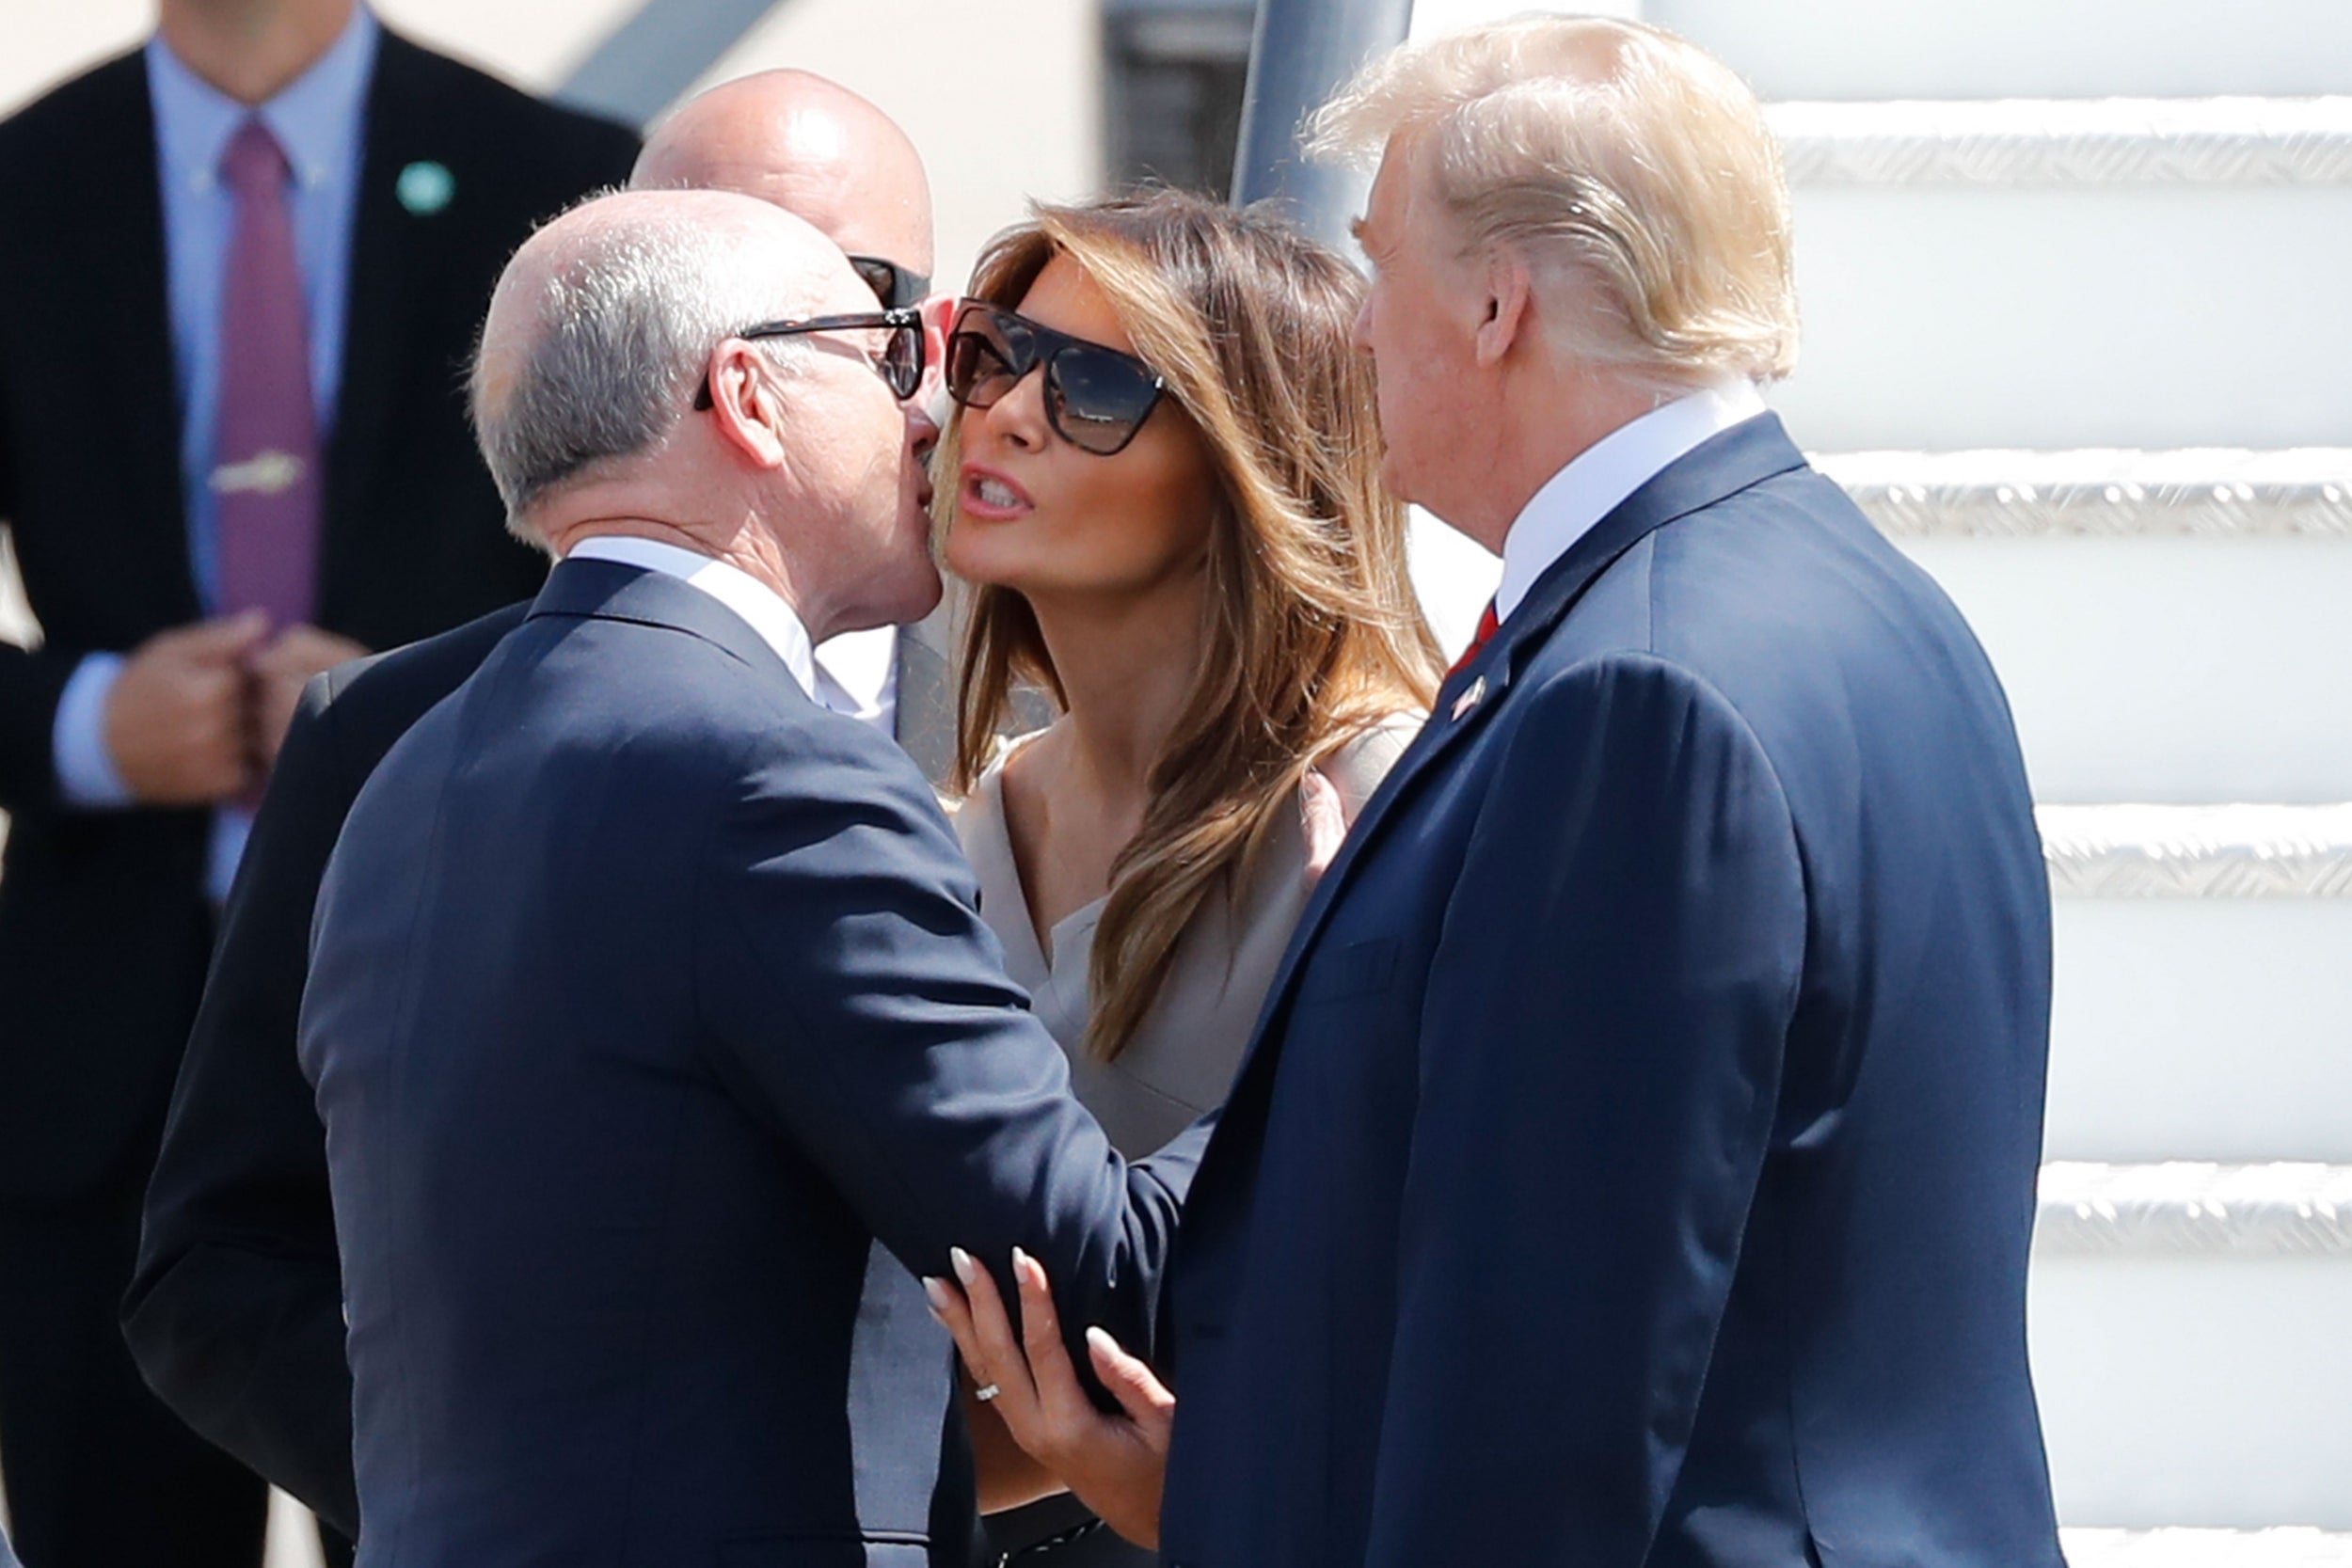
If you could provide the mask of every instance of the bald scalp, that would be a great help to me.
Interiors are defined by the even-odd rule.
[[[761,321],[865,309],[871,299],[835,244],[806,221],[756,198],[718,191],[624,192],[582,202],[533,235],[509,262],[494,293],[472,374],[471,404],[478,441],[517,532],[537,542],[526,514],[551,490],[660,447],[685,414],[714,351],[726,339]],[[806,349],[803,339],[763,341],[760,352],[787,366]]]
[[[715,189],[735,192],[785,207],[812,222],[850,253],[881,257],[929,274],[933,266],[930,195],[921,158],[901,128],[870,102],[834,82],[803,71],[776,69],[723,83],[679,105],[655,127],[631,175],[632,189]]]

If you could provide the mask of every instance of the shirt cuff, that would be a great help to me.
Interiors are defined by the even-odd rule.
[[[105,707],[124,661],[120,655],[102,653],[85,657],[70,677],[56,708],[53,731],[53,756],[60,794],[68,804],[86,809],[118,808],[134,804],[134,796],[119,775],[105,741]]]

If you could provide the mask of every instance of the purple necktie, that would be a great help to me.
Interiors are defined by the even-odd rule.
[[[322,498],[319,433],[310,371],[306,297],[296,260],[287,190],[290,169],[284,151],[257,117],[241,126],[223,155],[219,175],[235,200],[235,220],[225,278],[217,423],[211,483],[216,499],[220,611],[231,614],[257,608],[266,610],[273,629],[311,620]]]

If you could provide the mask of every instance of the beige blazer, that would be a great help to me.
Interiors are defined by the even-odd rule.
[[[1092,942],[1105,902],[1099,899],[1065,917],[1042,942],[1031,920],[1004,816],[1001,756],[956,811],[957,831],[979,878],[982,916],[1004,947],[1009,974],[1030,992],[1035,1009],[1071,1060],[1074,1092],[1103,1125],[1122,1156],[1148,1155],[1223,1100],[1235,1074],[1268,987],[1312,887],[1315,872],[1305,803],[1280,822],[1241,899],[1205,899],[1181,938],[1152,1008],[1138,1034],[1114,1062],[1095,1060],[1083,1043],[1090,1012],[1089,974]],[[1421,725],[1420,716],[1400,716],[1343,745],[1318,769],[1335,790],[1344,820],[1351,822]]]

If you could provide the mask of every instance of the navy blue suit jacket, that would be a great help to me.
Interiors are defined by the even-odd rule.
[[[349,1320],[362,1561],[372,1568],[599,1563],[834,1565],[960,1562],[970,1513],[933,1517],[943,1424],[951,1419],[950,1349],[908,1275],[874,1252],[877,1241],[916,1273],[945,1274],[951,1243],[1003,1266],[1017,1244],[1041,1259],[1064,1291],[1072,1330],[1100,1321],[1143,1344],[1190,1156],[1126,1168],[1067,1089],[1066,1060],[1004,973],[954,834],[913,762],[872,728],[810,703],[771,649],[735,614],[687,583],[608,562],[559,564],[522,626],[391,749],[356,800],[322,887],[298,1048],[324,1117]]]
[[[1763,416],[1722,434],[1651,480],[1555,563],[1471,667],[1447,683],[1429,724],[1370,803],[1304,916],[1192,1195],[1173,1279],[1177,1415],[1162,1549],[1181,1568],[1481,1565],[2057,1564],[2059,1560],[2025,1338],[2026,1272],[2041,1129],[2049,974],[2048,895],[2026,778],[2002,689],[1959,613]]]

